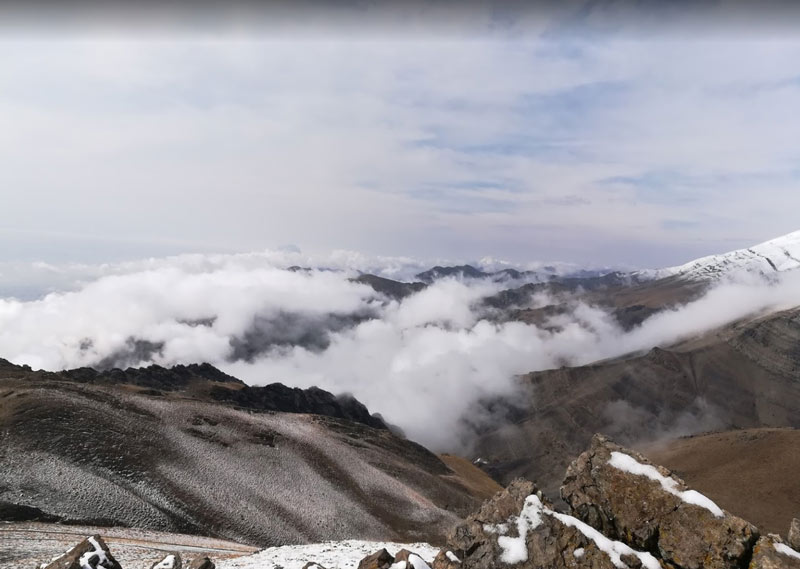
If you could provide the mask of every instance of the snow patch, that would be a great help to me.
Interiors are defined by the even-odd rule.
[[[405,548],[418,554],[409,557],[410,565],[414,564],[412,557],[434,559],[440,549],[426,543],[417,543],[407,544],[391,542],[383,542],[352,540],[303,545],[284,546],[268,548],[255,554],[233,559],[221,560],[217,565],[218,569],[273,569],[276,565],[288,569],[301,569],[306,563],[311,562],[332,569],[357,569],[359,562],[366,556],[372,554],[381,549],[385,549],[393,554]]]
[[[636,551],[625,544],[621,542],[612,540],[604,535],[594,528],[574,517],[556,512],[548,512],[554,517],[560,521],[565,525],[573,527],[582,533],[586,537],[595,543],[598,548],[608,555],[615,567],[622,569],[627,569],[628,567],[621,559],[621,555],[634,555],[639,558],[644,568],[649,569],[661,569],[661,565],[655,557],[649,553]]]
[[[430,566],[418,555],[413,553],[408,556],[408,559],[414,569],[431,569]]]
[[[706,509],[711,512],[714,516],[720,518],[725,516],[724,512],[711,500],[702,494],[694,490],[681,491],[677,489],[677,483],[674,479],[664,476],[653,466],[640,463],[630,456],[626,454],[615,451],[611,453],[611,458],[608,462],[609,465],[620,470],[636,475],[644,476],[659,483],[665,491],[677,497],[686,503],[698,506]]]
[[[543,504],[536,494],[527,497],[525,503],[516,523],[518,532],[518,537],[502,536],[498,538],[498,544],[503,550],[501,557],[502,561],[508,564],[513,564],[522,562],[528,559],[526,540],[528,530],[534,529],[540,525],[542,520],[541,515],[544,510]]]
[[[573,551],[573,556],[577,559],[579,559],[583,557],[585,553],[585,549],[583,548],[578,548]]]
[[[536,528],[541,524],[543,514],[553,517],[564,525],[575,528],[587,538],[594,542],[599,549],[608,555],[614,566],[620,569],[629,568],[621,559],[621,555],[633,555],[638,557],[645,569],[660,569],[661,565],[656,558],[649,553],[634,550],[622,542],[611,540],[587,524],[571,516],[553,511],[545,507],[538,496],[534,494],[527,497],[521,513],[517,519],[518,537],[502,536],[498,538],[498,544],[503,550],[501,560],[509,565],[527,561],[528,555],[526,539],[528,531]],[[573,554],[578,558],[584,554],[582,547],[579,554],[577,548]]]
[[[461,560],[451,551],[446,551],[446,556],[448,560],[454,563],[461,563]]]
[[[780,553],[795,558],[800,559],[800,553],[786,545],[782,543],[777,543],[777,542],[773,544],[775,549]]]
[[[82,569],[93,569],[93,567],[108,565],[110,564],[106,553],[95,539],[94,537],[88,537],[87,539],[94,549],[85,553],[80,557],[79,562]],[[91,563],[95,560],[94,564]]]

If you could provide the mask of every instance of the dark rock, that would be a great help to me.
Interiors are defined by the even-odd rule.
[[[162,560],[155,563],[151,566],[151,569],[182,569],[182,563],[180,554],[176,552],[172,552],[164,557]]]
[[[325,567],[317,563],[313,562],[309,562],[304,565],[302,569],[326,569]]]
[[[580,455],[569,467],[561,491],[563,499],[568,503],[574,515],[611,538],[623,541],[635,549],[645,550],[678,567],[688,569],[738,569],[744,565],[759,534],[757,528],[746,521],[718,509],[714,511],[702,506],[688,503],[685,499],[705,498],[695,492],[689,491],[684,482],[662,467],[653,466],[641,455],[617,445],[604,436],[595,435],[589,450]],[[659,481],[640,474],[635,474],[608,464],[615,452],[627,455],[640,464],[651,468],[652,476],[659,476],[674,489],[669,493]],[[685,492],[682,497],[675,494]]]
[[[507,488],[483,504],[479,512],[468,517],[464,523],[455,528],[448,539],[448,549],[461,559],[461,563],[449,566],[461,569],[491,569],[507,565],[525,569],[560,569],[584,567],[595,569],[618,569],[623,566],[621,560],[617,559],[618,565],[590,539],[577,528],[578,520],[555,513],[551,504],[542,496],[533,483],[520,479],[512,482]],[[658,566],[658,561],[648,553],[647,557],[651,567]],[[615,545],[624,553],[635,553],[621,543]],[[441,553],[437,558],[439,567],[444,567]],[[524,541],[519,543],[520,531],[524,532]]]
[[[783,544],[779,536],[771,534],[760,538],[754,547],[752,559],[749,565],[749,569],[800,569],[800,553]]]
[[[394,562],[396,564],[402,562],[406,562],[406,569],[424,569],[424,567],[430,567],[426,561],[422,559],[422,557],[417,554],[406,549],[402,549],[395,555]],[[420,565],[421,561],[424,565]]]
[[[787,539],[789,546],[797,550],[800,550],[800,519],[794,518],[791,523],[788,534],[788,539]]]
[[[432,569],[460,569],[461,565],[461,560],[451,551],[443,549],[444,550],[440,550],[433,562]]]
[[[263,386],[248,386],[234,389],[221,385],[212,386],[208,394],[215,400],[232,403],[238,407],[260,411],[268,411],[315,414],[358,422],[374,428],[387,429],[386,424],[378,417],[371,414],[365,406],[351,395],[347,394],[336,396],[325,390],[315,387],[304,389],[289,387],[279,383]]]
[[[215,569],[215,564],[207,557],[199,557],[191,561],[186,569]]]
[[[105,543],[99,535],[95,535],[85,539],[66,553],[43,566],[44,569],[122,569],[118,562],[113,557]]]
[[[358,569],[388,569],[394,562],[394,557],[388,553],[387,549],[382,549],[374,553],[367,556],[361,560],[358,566]]]
[[[392,280],[370,274],[363,274],[351,281],[370,286],[373,290],[390,298],[396,300],[400,300],[409,296],[426,288],[427,284],[420,282],[415,282],[409,283]]]

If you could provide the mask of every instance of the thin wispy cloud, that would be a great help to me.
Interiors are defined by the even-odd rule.
[[[554,258],[592,264],[668,265],[699,255],[742,246],[796,229],[793,211],[800,206],[798,163],[800,124],[792,111],[800,102],[800,42],[780,32],[777,4],[757,18],[749,34],[740,34],[747,8],[731,4],[695,11],[665,10],[660,3],[594,2],[546,6],[529,10],[475,3],[446,18],[438,6],[353,5],[336,11],[311,4],[290,10],[243,5],[216,21],[202,10],[179,26],[179,12],[134,12],[127,27],[121,15],[99,13],[92,26],[66,17],[60,27],[24,26],[3,32],[0,90],[3,217],[0,227],[11,258],[95,261],[194,251],[250,251],[292,243],[316,251],[344,248],[388,255],[459,257],[499,256],[519,261]],[[28,23],[43,20],[54,9],[26,15]],[[367,17],[361,30],[352,30],[354,13]]]

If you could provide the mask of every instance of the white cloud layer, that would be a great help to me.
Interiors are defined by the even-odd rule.
[[[581,364],[670,343],[760,311],[800,305],[800,275],[788,274],[779,282],[768,285],[761,281],[726,283],[711,290],[705,297],[684,307],[658,314],[628,333],[621,330],[611,316],[599,308],[576,303],[570,313],[554,317],[548,330],[517,322],[497,324],[483,318],[475,303],[499,285],[444,280],[400,302],[383,299],[367,286],[350,282],[347,272],[315,271],[308,273],[282,270],[244,256],[207,258],[195,257],[150,262],[150,267],[136,266],[94,279],[70,292],[55,292],[32,302],[0,298],[0,357],[39,368],[55,369],[118,363],[134,365],[209,362],[254,385],[279,381],[300,388],[315,385],[336,393],[349,392],[414,438],[436,449],[456,449],[465,430],[464,419],[481,424],[473,406],[479,399],[514,394],[516,374],[560,366]]]

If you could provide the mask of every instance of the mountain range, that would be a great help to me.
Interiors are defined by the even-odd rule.
[[[517,477],[532,479],[555,504],[563,471],[600,431],[634,448],[648,448],[701,482],[715,479],[696,457],[707,453],[724,456],[723,444],[761,458],[737,461],[736,476],[751,481],[767,465],[782,478],[773,484],[785,492],[797,490],[787,507],[757,507],[767,501],[786,501],[786,496],[755,491],[716,498],[727,508],[756,512],[760,524],[775,531],[786,526],[791,507],[800,512],[798,478],[778,465],[781,456],[752,450],[766,435],[741,440],[740,433],[794,432],[800,425],[800,305],[753,312],[698,333],[689,330],[677,340],[583,365],[570,365],[519,375],[513,396],[486,396],[470,412],[493,419],[477,424],[458,456],[433,454],[350,395],[281,385],[251,386],[207,363],[120,369],[109,365],[49,372],[0,360],[0,514],[4,520],[116,526],[204,535],[261,547],[335,539],[420,540],[437,543],[485,499]],[[565,326],[558,317],[570,314],[577,302],[603,308],[623,332],[635,331],[657,315],[674,312],[731,279],[761,280],[767,296],[775,280],[800,269],[800,231],[747,249],[706,257],[675,267],[650,271],[558,274],[507,269],[491,273],[469,265],[434,267],[406,283],[366,273],[352,278],[389,302],[410,298],[445,278],[499,284],[473,304],[481,318],[495,324],[519,322],[545,330]],[[788,453],[800,453],[797,436],[776,436]],[[303,335],[286,337],[282,345],[303,345]],[[368,321],[373,316],[365,312],[352,322]],[[242,353],[261,353],[243,344]],[[352,326],[345,317],[337,326]]]

